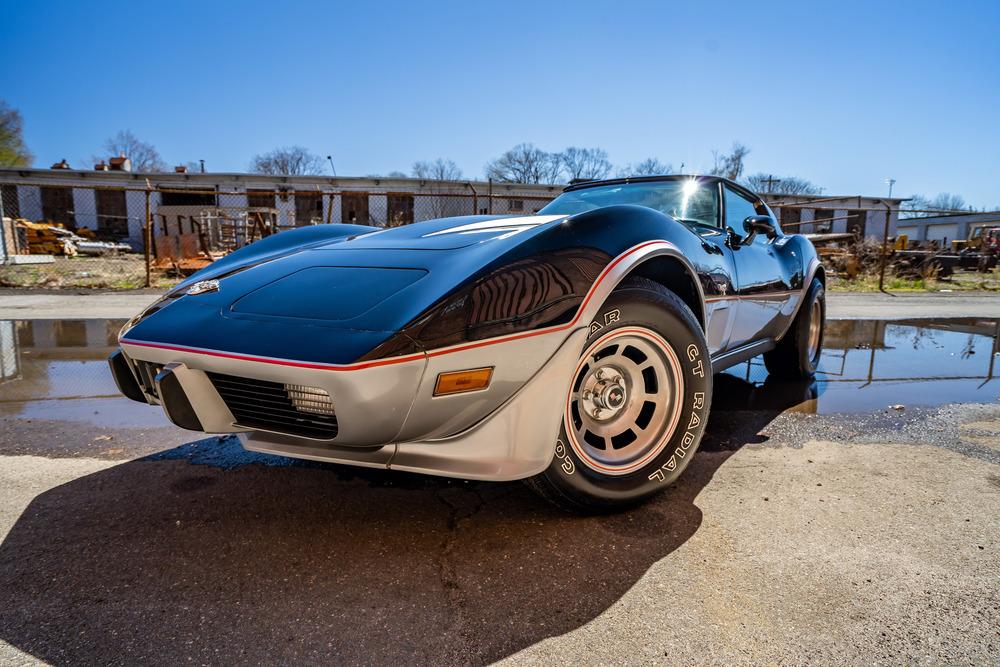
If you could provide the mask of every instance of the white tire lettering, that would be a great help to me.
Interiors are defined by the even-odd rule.
[[[667,474],[676,470],[678,459],[683,459],[696,440],[695,431],[702,422],[701,412],[705,407],[705,392],[694,392],[692,399],[692,413],[686,430],[681,439],[680,445],[675,450],[668,460],[658,469],[653,471],[647,478],[651,481],[666,482]],[[689,359],[693,361],[691,349],[694,348],[694,359],[699,356],[697,348],[693,345],[688,348]],[[701,363],[699,358],[698,362],[699,368]]]
[[[557,441],[555,452],[556,458],[560,460],[560,468],[568,475],[574,474],[575,470],[575,465],[573,461],[569,456],[564,443],[560,440]]]

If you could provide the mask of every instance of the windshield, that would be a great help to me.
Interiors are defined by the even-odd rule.
[[[684,178],[675,180],[608,185],[565,192],[538,212],[542,215],[551,214],[572,215],[607,206],[627,204],[643,206],[657,210],[680,221],[717,227],[718,207],[717,189],[714,182],[702,182],[694,178]]]

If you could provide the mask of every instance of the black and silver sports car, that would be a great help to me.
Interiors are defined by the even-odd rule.
[[[605,508],[633,503],[662,489],[680,475],[698,447],[711,403],[713,373],[762,353],[771,374],[810,376],[816,368],[823,339],[825,273],[809,240],[782,232],[766,203],[745,188],[719,177],[671,176],[602,181],[573,185],[536,215],[521,217],[475,216],[433,220],[385,230],[349,225],[318,225],[274,235],[235,252],[187,280],[129,322],[109,363],[122,393],[138,401],[161,404],[170,420],[183,428],[214,433],[236,432],[247,449],[294,457],[483,480],[524,479],[547,498],[570,508]]]

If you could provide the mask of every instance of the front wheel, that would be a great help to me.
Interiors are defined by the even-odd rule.
[[[792,325],[775,348],[764,354],[764,361],[769,374],[779,378],[796,379],[808,379],[814,375],[818,367],[822,349],[825,321],[825,290],[819,278],[814,278]]]
[[[597,320],[591,324],[591,333],[573,373],[573,382],[565,402],[562,428],[555,446],[555,457],[547,470],[526,481],[539,494],[563,508],[578,511],[611,510],[635,504],[665,488],[681,474],[698,448],[708,415],[712,384],[711,367],[704,336],[692,312],[679,297],[657,284],[644,279],[631,279],[610,296]]]

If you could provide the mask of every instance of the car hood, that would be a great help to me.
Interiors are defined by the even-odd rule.
[[[123,335],[123,342],[137,341],[278,358],[290,358],[335,364],[352,363],[389,338],[455,288],[496,263],[519,244],[567,216],[488,217],[487,215],[437,220],[309,244],[256,263],[252,257],[217,277],[218,289],[196,294],[185,293],[190,280],[146,311]]]

